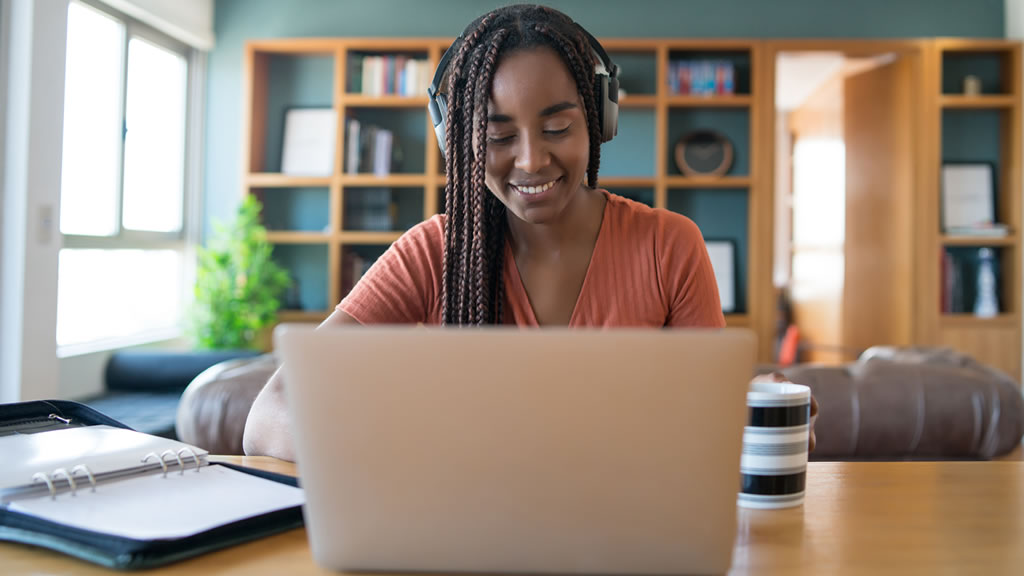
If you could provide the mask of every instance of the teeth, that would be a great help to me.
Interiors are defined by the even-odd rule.
[[[540,186],[529,186],[525,187],[517,186],[513,185],[517,190],[523,193],[528,194],[538,194],[548,190],[556,184],[557,180],[545,184]]]

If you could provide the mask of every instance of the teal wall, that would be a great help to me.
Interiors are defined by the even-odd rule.
[[[1004,30],[1004,0],[636,0],[629,2],[606,0],[549,0],[548,4],[569,14],[597,36],[638,37],[909,37],[938,36],[1002,37]],[[249,38],[320,36],[456,36],[471,19],[502,2],[451,0],[215,0],[215,23],[216,48],[210,53],[205,147],[204,232],[209,233],[211,220],[229,218],[240,196],[243,42]],[[635,124],[645,140],[650,127],[640,118]]]

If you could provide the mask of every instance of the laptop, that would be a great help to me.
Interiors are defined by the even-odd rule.
[[[725,573],[730,565],[736,529],[736,507],[746,390],[753,371],[756,336],[744,329],[690,329],[686,330],[450,329],[415,327],[314,327],[310,325],[281,325],[275,332],[296,446],[297,466],[308,499],[304,510],[313,557],[320,566],[333,570],[382,571],[629,574]]]

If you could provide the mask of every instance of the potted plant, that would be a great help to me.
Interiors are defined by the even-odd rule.
[[[276,322],[282,296],[291,283],[288,273],[272,259],[272,246],[267,240],[267,231],[260,222],[262,205],[254,195],[246,195],[239,207],[234,221],[227,226],[216,222],[213,236],[207,247],[198,249],[198,262],[193,305],[190,312],[190,330],[195,346],[200,349],[257,349],[266,350],[269,346],[269,330]]]

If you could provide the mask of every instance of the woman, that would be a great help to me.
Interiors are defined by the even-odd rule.
[[[601,142],[614,134],[613,119],[602,106],[610,97],[600,93],[604,64],[588,34],[564,14],[543,6],[517,5],[496,9],[471,23],[446,55],[444,138],[441,142],[448,177],[445,213],[417,225],[393,244],[338,306],[324,324],[422,323],[452,325],[514,324],[524,326],[691,326],[720,327],[725,325],[711,264],[698,228],[684,216],[633,202],[597,188]],[[255,402],[245,430],[245,452],[293,459],[280,376],[274,376]]]

